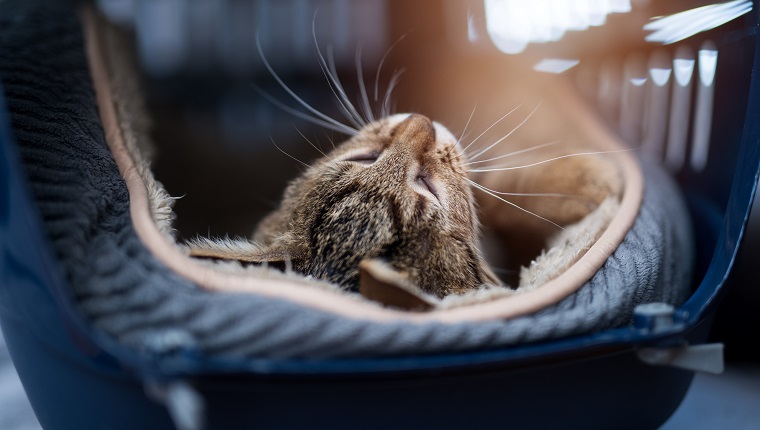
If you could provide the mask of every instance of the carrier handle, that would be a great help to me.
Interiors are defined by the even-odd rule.
[[[651,365],[665,365],[688,370],[697,371],[714,374],[721,374],[724,369],[724,345],[721,343],[710,343],[712,344],[690,345],[685,345],[677,347],[663,348],[643,348],[637,351],[637,355],[640,360]]]
[[[177,430],[203,430],[205,427],[205,402],[201,394],[191,386],[191,384],[184,380],[174,380],[170,381],[147,381],[144,383],[145,391],[149,397],[165,406]]]

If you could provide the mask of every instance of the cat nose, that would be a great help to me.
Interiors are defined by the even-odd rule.
[[[396,126],[393,132],[393,143],[401,145],[415,155],[420,156],[428,152],[435,147],[436,141],[436,132],[432,121],[424,115],[418,114],[410,114],[407,118]]]

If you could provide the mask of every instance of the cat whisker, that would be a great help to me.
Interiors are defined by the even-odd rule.
[[[328,135],[326,131],[324,132],[325,136],[328,140],[333,148],[334,149],[336,149],[336,145],[335,145],[333,136],[332,135]]]
[[[574,200],[581,202],[590,208],[594,207],[596,203],[592,200],[578,195],[562,193],[528,193],[506,192],[493,190],[489,190],[495,194],[505,196],[530,197],[536,197],[559,198],[569,199]]]
[[[275,142],[272,136],[270,134],[270,140],[275,147],[276,148],[282,153],[292,159],[304,166],[307,169],[311,167],[309,164],[305,163],[297,158],[288,153],[278,146]]]
[[[334,61],[332,61],[332,49],[328,45],[328,58],[333,67],[329,67],[328,63],[322,53],[317,40],[316,33],[316,23],[317,11],[315,11],[312,22],[312,33],[314,49],[317,56],[319,66],[324,75],[330,89],[335,96],[341,106],[346,117],[355,127],[359,128],[363,127],[361,115],[359,116],[346,94],[334,68]]]
[[[346,102],[341,89],[336,87],[341,84],[333,84],[332,80],[334,79],[332,73],[321,64],[320,66],[327,81],[328,86],[332,92],[341,108],[340,111],[345,119],[346,118],[355,128],[359,129],[363,127],[362,122],[355,117],[348,106],[351,106],[350,102]],[[327,50],[331,50],[329,46]]]
[[[258,53],[265,67],[270,74],[283,89],[296,101],[315,116],[308,115],[290,107],[278,101],[255,85],[252,86],[261,94],[265,96],[268,100],[287,112],[318,125],[327,127],[350,135],[354,135],[358,133],[358,129],[346,125],[312,107],[312,106],[299,97],[280,77],[274,70],[264,54],[259,37],[257,32],[255,40]]]
[[[316,145],[309,139],[294,125],[294,127],[297,132],[302,138],[308,142],[310,146],[311,146],[321,154],[321,155],[326,157],[326,154]]]
[[[363,76],[363,71],[361,58],[362,56],[362,46],[360,43],[357,48],[355,59],[355,63],[357,74],[357,79],[360,91],[360,96],[365,117],[371,122],[375,121],[374,115],[369,102],[369,98],[367,92]]]
[[[468,127],[474,115],[477,105],[475,105],[461,133],[454,146],[459,147],[461,142],[464,137]],[[464,150],[462,150],[455,158],[454,156],[454,160],[458,159],[464,155]]]
[[[485,160],[473,161],[468,162],[461,164],[464,166],[475,164],[484,163],[496,160],[510,157],[529,152],[544,148],[550,146],[555,145],[562,142],[561,140],[556,140],[551,142],[550,142],[517,151],[490,158]]]
[[[407,36],[404,34],[398,38],[387,50],[384,54],[380,61],[376,72],[374,86],[374,101],[378,103],[378,89],[381,71],[384,63],[389,55],[396,45],[397,45]]]
[[[537,106],[515,127],[508,133],[504,136],[493,143],[484,149],[475,154],[468,158],[473,161],[506,139],[519,129],[532,117],[541,105],[540,101]]]
[[[327,58],[328,62],[329,69],[334,77],[340,92],[342,95],[344,100],[347,104],[353,115],[362,126],[368,125],[367,119],[361,115],[354,105],[350,100],[340,80],[335,63],[334,52],[332,46],[328,46]]]
[[[633,148],[609,151],[597,151],[576,153],[555,157],[537,162],[518,166],[498,167],[474,169],[469,170],[468,172],[473,173],[483,172],[502,171],[515,170],[527,168],[570,157],[593,155],[609,154],[633,151]]]
[[[571,194],[557,193],[527,193],[509,192],[505,192],[492,190],[492,192],[499,195],[514,196],[540,197],[551,197],[573,199],[583,199],[579,196]]]
[[[384,99],[382,105],[382,116],[390,116],[391,109],[390,104],[390,99],[393,91],[398,84],[401,75],[404,73],[405,69],[402,68],[395,71],[388,85]]]
[[[481,191],[497,199],[526,213],[536,217],[555,226],[560,229],[564,231],[564,228],[558,224],[529,210],[526,209],[498,195],[499,192],[483,186],[472,180],[466,179],[472,186]]]
[[[523,105],[519,105],[505,114],[474,139],[464,148],[463,147],[462,153],[466,154],[467,150],[484,135],[495,126],[498,124],[516,110],[520,108]]]
[[[328,117],[332,121],[329,121],[314,117],[301,111],[291,107],[278,100],[256,85],[254,84],[250,84],[252,88],[271,103],[280,109],[296,117],[312,123],[319,126],[348,135],[354,135],[358,133],[357,129],[348,126]]]

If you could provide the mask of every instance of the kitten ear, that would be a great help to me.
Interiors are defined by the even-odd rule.
[[[410,281],[407,273],[395,269],[383,260],[377,259],[368,259],[361,262],[359,266],[360,272],[359,292],[366,298],[389,306],[406,310],[421,311],[428,311],[437,307],[437,299],[422,292]]]
[[[260,246],[254,243],[244,239],[218,239],[214,240],[206,238],[198,238],[187,243],[190,257],[217,260],[233,260],[238,261],[244,264],[259,263],[265,263],[277,266],[284,266],[298,257],[301,253],[301,249],[287,249],[282,246],[273,245],[267,246]]]

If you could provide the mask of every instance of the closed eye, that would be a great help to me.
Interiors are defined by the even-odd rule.
[[[353,162],[365,165],[370,165],[374,163],[379,158],[380,152],[376,151],[365,153],[361,153],[350,157],[346,159],[346,161]]]
[[[440,200],[440,197],[437,189],[433,183],[429,175],[425,173],[420,173],[416,178],[416,183],[420,186],[425,189],[437,199]]]

